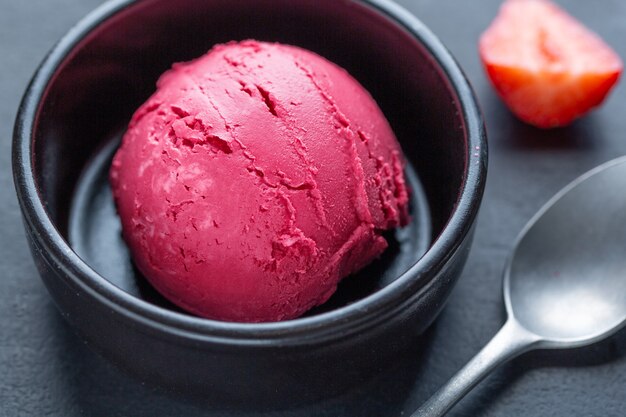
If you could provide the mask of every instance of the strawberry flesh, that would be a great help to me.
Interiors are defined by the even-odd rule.
[[[494,87],[512,112],[522,120],[538,127],[546,128],[566,125],[601,103],[618,80],[623,69],[622,60],[602,39],[560,8],[547,0],[507,0],[501,7],[499,14],[480,38],[479,49],[481,60]]]

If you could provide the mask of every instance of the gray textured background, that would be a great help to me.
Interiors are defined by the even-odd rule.
[[[377,379],[338,398],[293,411],[238,414],[245,417],[330,416],[378,417],[407,415],[483,346],[502,324],[504,316],[500,290],[501,271],[513,241],[523,224],[552,194],[580,174],[609,159],[626,154],[626,82],[621,83],[601,109],[568,128],[543,132],[517,122],[495,97],[481,69],[476,50],[477,38],[495,14],[499,0],[464,1],[460,0],[399,0],[430,27],[453,52],[472,82],[485,114],[489,134],[490,166],[487,189],[470,259],[445,311],[423,338],[423,347],[410,365],[390,371]],[[228,417],[236,414],[210,405],[199,406],[161,394],[124,375],[86,348],[59,316],[38,277],[26,245],[10,173],[10,137],[19,99],[34,69],[49,48],[76,21],[99,4],[100,0],[27,0],[23,2],[0,0],[0,219],[0,416],[210,416]],[[625,331],[595,347],[566,353],[548,352],[530,354],[498,370],[453,411],[451,416],[626,416],[626,336]],[[569,11],[603,36],[626,59],[626,2],[619,0],[587,1],[559,0]]]

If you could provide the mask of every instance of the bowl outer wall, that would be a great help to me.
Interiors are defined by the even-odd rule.
[[[337,341],[373,328],[393,317],[424,309],[416,300],[429,298],[422,295],[436,286],[433,281],[443,281],[450,289],[456,278],[444,271],[459,271],[458,265],[463,263],[471,235],[471,231],[481,200],[486,177],[487,155],[485,132],[481,116],[469,84],[451,56],[434,35],[409,13],[398,6],[386,0],[365,0],[361,2],[390,18],[414,36],[432,53],[457,95],[468,143],[466,167],[467,171],[457,206],[448,224],[427,253],[408,271],[394,282],[375,294],[344,308],[317,316],[278,323],[249,324],[227,323],[190,317],[164,310],[130,296],[99,276],[78,258],[60,235],[48,217],[38,194],[34,179],[31,153],[34,128],[37,122],[38,107],[55,72],[71,54],[72,49],[100,23],[135,2],[126,0],[106,3],[77,24],[52,50],[42,63],[27,89],[17,117],[13,148],[13,165],[16,190],[35,257],[49,289],[63,283],[55,298],[63,312],[69,303],[85,304],[84,315],[89,315],[89,304],[95,302],[119,321],[132,323],[131,327],[143,333],[194,345],[204,341],[214,346],[302,346]],[[421,318],[428,324],[440,309],[447,294],[443,294],[429,305],[433,311],[431,319]],[[66,299],[69,294],[76,294],[82,301]],[[473,156],[473,149],[478,149],[478,157]]]

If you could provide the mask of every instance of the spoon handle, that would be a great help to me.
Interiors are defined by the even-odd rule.
[[[510,318],[507,322],[483,349],[410,417],[437,417],[442,416],[446,413],[490,372],[499,365],[527,351],[532,350],[540,340],[540,338],[524,329],[515,319]]]

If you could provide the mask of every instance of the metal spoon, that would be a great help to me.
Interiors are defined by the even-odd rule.
[[[502,328],[480,352],[445,385],[434,394],[412,417],[441,417],[490,372],[497,366],[525,352],[536,349],[567,349],[591,344],[612,335],[626,324],[626,156],[606,163],[575,180],[556,195],[530,220],[521,233],[504,272],[504,297],[508,319]]]

